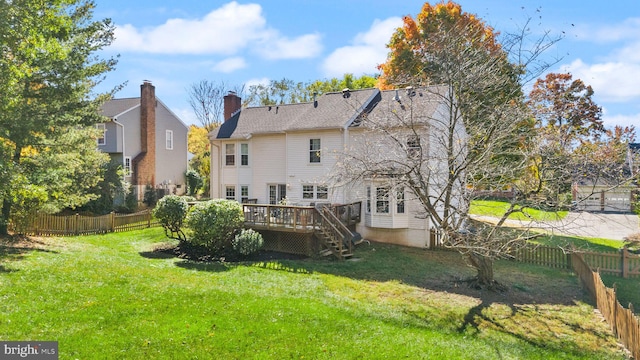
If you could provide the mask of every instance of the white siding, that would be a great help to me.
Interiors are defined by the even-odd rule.
[[[275,135],[255,136],[250,140],[249,151],[249,161],[252,170],[251,173],[252,178],[248,181],[243,178],[239,178],[239,184],[250,186],[250,191],[253,195],[252,197],[258,199],[258,203],[269,203],[267,184],[287,184],[286,171],[286,160],[287,156],[285,143],[286,137],[284,134],[273,134]]]
[[[329,175],[336,162],[336,154],[343,149],[343,142],[342,131],[337,130],[331,130],[307,132],[299,132],[287,134],[287,169],[288,198],[293,203],[307,205],[311,202],[323,202],[342,203],[343,197],[341,192],[337,191],[329,191],[329,195],[327,200],[311,200],[302,198],[302,185],[326,185],[331,186]],[[309,163],[310,145],[310,139],[321,139],[321,163]]]

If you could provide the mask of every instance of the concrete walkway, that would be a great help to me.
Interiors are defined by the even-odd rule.
[[[604,238],[608,239],[621,240],[630,235],[640,233],[640,217],[635,214],[604,213],[570,212],[565,218],[559,221],[537,222],[530,221],[508,220],[506,225],[514,227],[529,227],[533,229],[539,229],[547,231],[553,234],[574,236]],[[493,223],[497,222],[496,218],[484,216],[472,216],[472,218],[481,221]]]

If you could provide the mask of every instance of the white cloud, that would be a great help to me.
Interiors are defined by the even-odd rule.
[[[276,33],[272,33],[273,37],[267,39],[258,50],[258,53],[262,54],[265,58],[273,60],[280,59],[291,59],[312,58],[318,56],[322,50],[321,37],[319,34],[311,34],[303,35],[293,39],[289,39],[285,37],[281,37]]]
[[[640,129],[640,113],[629,115],[622,115],[618,114],[612,115],[608,115],[608,112],[604,108],[602,118],[604,125],[608,128],[612,128],[616,125],[619,125],[623,127],[630,126],[632,125],[636,127],[636,131]]]
[[[270,59],[303,58],[317,56],[321,50],[320,36],[316,34],[307,34],[298,36],[291,39],[268,27],[266,19],[259,4],[240,4],[234,1],[208,13],[205,17],[195,19],[173,18],[158,26],[139,29],[130,24],[116,26],[115,33],[115,42],[111,45],[112,50],[161,54],[210,54],[231,55],[248,48],[258,48],[258,53]]]
[[[587,25],[583,24],[578,26],[573,32],[577,35],[579,40],[602,42],[608,42],[626,40],[633,40],[637,39],[637,34],[640,33],[640,17],[628,18],[618,24],[595,27],[592,25]]]
[[[402,25],[402,20],[398,17],[394,17],[381,21],[376,19],[370,28],[367,32],[357,34],[353,40],[352,45],[339,48],[333,51],[324,61],[322,67],[325,76],[330,77],[340,77],[347,73],[352,73],[356,75],[377,73],[377,65],[384,62],[388,53],[386,45],[397,28]]]
[[[263,78],[259,78],[249,79],[249,80],[245,82],[245,86],[247,89],[252,86],[256,85],[267,85],[270,83],[270,79],[265,77]]]
[[[614,61],[591,64],[584,63],[581,59],[577,59],[570,64],[563,67],[561,71],[566,71],[572,74],[574,79],[581,79],[588,85],[592,86],[597,97],[602,100],[610,102],[626,102],[636,99],[640,100],[640,87],[637,79],[640,79],[640,62],[637,63],[620,61]]]
[[[233,72],[237,70],[245,68],[247,65],[245,60],[241,57],[231,57],[233,58],[228,58],[219,62],[214,65],[212,69],[214,72],[229,73]]]

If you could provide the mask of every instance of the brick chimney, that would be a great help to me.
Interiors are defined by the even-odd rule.
[[[157,103],[155,95],[155,88],[150,82],[145,80],[141,86],[140,107],[141,143],[141,153],[137,158],[137,162],[135,172],[135,180],[138,185],[145,185],[149,184],[155,187],[155,174],[156,166],[155,162],[156,142],[156,107]]]
[[[237,96],[236,91],[229,91],[227,95],[224,96],[224,121],[228,120],[235,112],[241,109],[241,98]]]

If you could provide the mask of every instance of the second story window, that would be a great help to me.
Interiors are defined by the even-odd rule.
[[[309,154],[309,162],[312,163],[320,163],[321,161],[321,143],[320,139],[310,139]]]
[[[418,135],[410,135],[407,140],[407,153],[410,158],[415,158],[419,157],[421,153],[421,149],[420,138]]]
[[[244,143],[242,144],[241,145],[240,151],[241,153],[241,165],[246,166],[248,165],[249,161],[249,148],[248,144]]]
[[[99,136],[97,139],[97,145],[105,145],[106,143],[106,125],[104,124],[96,124],[96,128],[100,131],[101,131],[101,134],[97,135]]]
[[[169,150],[173,150],[173,131],[171,130],[166,130],[166,149]]]
[[[236,165],[235,164],[235,144],[226,144],[225,147],[225,165],[230,166]]]

